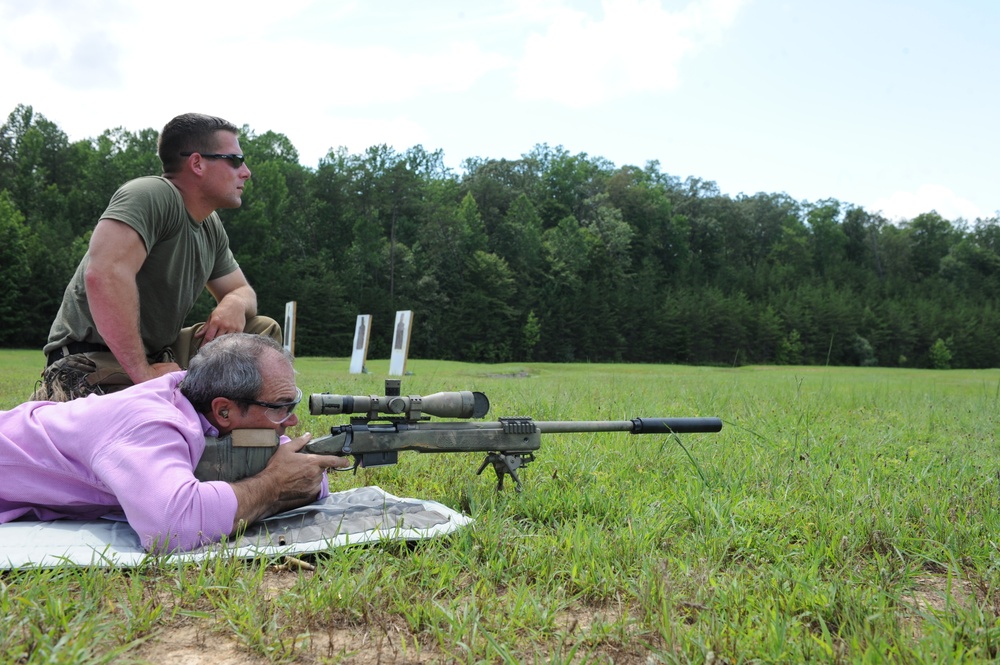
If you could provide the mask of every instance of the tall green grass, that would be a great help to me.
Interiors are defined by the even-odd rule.
[[[0,662],[163,662],[225,656],[235,662],[703,663],[708,662],[979,662],[997,659],[1000,642],[1000,564],[997,493],[1000,474],[997,428],[1000,371],[934,371],[797,367],[704,368],[667,366],[525,364],[494,366],[415,360],[402,384],[406,395],[465,389],[482,390],[494,404],[490,418],[525,414],[540,420],[598,420],[653,416],[720,416],[724,431],[678,438],[617,433],[545,435],[537,461],[521,472],[525,491],[496,493],[493,475],[475,476],[481,456],[402,453],[399,465],[333,476],[333,490],[373,484],[395,494],[436,500],[474,516],[476,525],[435,541],[344,548],[307,557],[315,572],[287,566],[284,561],[217,559],[181,566],[154,559],[134,570],[23,570],[0,575]],[[388,363],[370,362],[371,375],[349,375],[347,359],[302,358],[296,363],[303,392],[381,393]],[[5,409],[30,394],[40,356],[1,351],[0,398]],[[338,419],[306,416],[298,430],[321,433]]]

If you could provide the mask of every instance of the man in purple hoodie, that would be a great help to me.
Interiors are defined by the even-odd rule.
[[[210,341],[192,358],[189,370],[173,372],[106,396],[92,396],[68,402],[26,402],[0,415],[0,524],[21,518],[36,520],[126,518],[148,551],[185,551],[219,540],[262,518],[312,502],[329,494],[325,469],[350,466],[346,458],[297,453],[312,437],[308,433],[291,440],[283,433],[298,423],[294,410],[303,395],[296,386],[291,356],[271,337],[236,332]],[[235,429],[274,429],[282,444],[262,472],[234,483],[199,481],[193,473],[204,450],[206,436],[225,436]]]

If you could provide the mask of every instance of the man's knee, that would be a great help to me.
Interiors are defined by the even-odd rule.
[[[283,344],[283,337],[281,327],[275,320],[265,316],[255,316],[248,320],[244,330],[245,333],[264,335],[270,337],[280,344]]]
[[[196,336],[205,325],[204,322],[182,329],[177,338],[171,346],[175,362],[185,369],[189,366],[190,358],[197,354],[203,342],[203,338]],[[281,327],[275,320],[264,316],[256,316],[247,320],[243,332],[268,336],[281,344],[283,343]]]
[[[68,401],[93,394],[105,394],[119,391],[132,385],[132,381],[124,371],[110,352],[90,352],[68,355],[48,365],[43,372],[30,401]]]

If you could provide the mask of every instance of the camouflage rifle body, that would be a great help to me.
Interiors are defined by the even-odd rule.
[[[541,448],[541,434],[595,432],[629,432],[635,434],[656,434],[712,433],[721,431],[722,420],[711,417],[681,418],[638,418],[620,421],[536,421],[527,417],[500,418],[496,421],[431,421],[430,416],[461,418],[482,418],[489,411],[489,400],[482,392],[461,391],[436,393],[428,396],[347,396],[322,393],[310,395],[310,413],[314,415],[365,414],[351,419],[350,424],[332,426],[330,434],[313,440],[302,449],[306,453],[355,457],[354,469],[395,464],[401,451],[432,453],[482,452],[487,454],[477,474],[491,465],[497,476],[497,488],[502,490],[505,476],[511,475],[519,492],[522,486],[517,470],[534,460],[534,452]],[[276,448],[276,440],[264,430],[264,438],[256,441],[237,432],[233,436],[210,440],[195,475],[202,480],[225,480],[233,482],[261,471]]]

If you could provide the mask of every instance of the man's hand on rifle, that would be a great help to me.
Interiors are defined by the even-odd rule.
[[[274,474],[274,480],[280,489],[282,500],[305,499],[304,503],[314,501],[320,483],[324,481],[324,471],[329,468],[337,469],[350,467],[354,464],[349,458],[329,455],[317,455],[299,452],[312,438],[312,433],[305,433],[284,445],[280,445],[265,469],[260,475]]]

